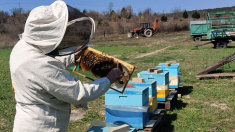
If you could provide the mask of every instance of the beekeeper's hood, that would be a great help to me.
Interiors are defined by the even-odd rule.
[[[24,32],[22,35],[22,39],[27,43],[32,45],[38,48],[43,54],[54,53],[54,55],[66,55],[74,53],[82,49],[86,45],[87,45],[90,40],[93,36],[94,30],[95,32],[95,27],[94,22],[92,18],[88,17],[74,8],[65,4],[65,2],[58,0],[53,3],[49,6],[41,6],[36,8],[31,11],[26,22]],[[78,46],[82,46],[79,49]]]

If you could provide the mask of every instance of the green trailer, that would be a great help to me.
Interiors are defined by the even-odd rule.
[[[207,30],[208,32],[207,25],[207,21],[205,20],[201,20],[203,21],[190,21],[190,36],[192,36],[195,42],[196,41],[201,41],[202,37],[203,36],[207,36]]]
[[[211,41],[214,45],[215,48],[227,48],[227,43],[228,45],[230,41],[234,41],[235,39],[235,12],[218,12],[214,13],[208,13],[206,22],[207,24],[208,31],[207,32],[207,39],[211,40]]]

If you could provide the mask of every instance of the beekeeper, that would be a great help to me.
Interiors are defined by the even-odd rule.
[[[25,132],[28,131],[66,131],[69,121],[71,108],[69,104],[79,105],[87,103],[87,102],[95,99],[105,93],[109,88],[111,83],[122,77],[122,73],[119,69],[115,68],[110,71],[106,77],[98,79],[88,84],[82,84],[80,80],[76,81],[66,69],[77,62],[74,61],[79,57],[93,35],[94,31],[94,21],[77,10],[67,5],[62,1],[56,1],[49,6],[41,6],[36,8],[31,11],[26,22],[24,31],[19,41],[14,47],[10,56],[10,69],[12,82],[15,91],[16,107],[16,112],[13,131]],[[88,33],[90,35],[83,35]]]

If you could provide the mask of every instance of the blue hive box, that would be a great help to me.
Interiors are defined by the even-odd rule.
[[[130,106],[123,106],[121,107],[127,107],[123,109],[123,108],[121,110],[109,108],[106,107],[105,110],[106,121],[107,123],[120,124],[127,124],[134,128],[139,129],[143,129],[146,124],[149,120],[149,111],[148,106],[146,106],[144,107],[148,109],[141,109],[136,107]]]
[[[103,126],[94,126],[92,127],[88,130],[85,132],[109,132],[110,128],[111,129],[115,127]],[[130,128],[129,131],[126,132],[136,132],[135,128]]]
[[[155,81],[146,81],[145,83],[141,83],[130,81],[129,82],[129,83],[133,83],[134,87],[149,87],[149,97],[155,97],[155,96],[157,93],[157,89],[156,88],[157,82]]]
[[[164,70],[165,71],[169,71],[169,76],[178,76],[179,74],[179,63],[175,63],[170,65],[171,66],[166,66],[166,63],[160,63],[159,65],[154,68],[159,68]]]
[[[133,88],[126,88],[123,94],[120,93],[110,89],[105,94],[105,105],[112,105],[129,106],[143,106],[149,103],[149,88],[147,87],[135,87]],[[120,90],[122,90],[121,88]]]
[[[169,73],[168,71],[164,71],[161,73],[155,74],[157,73],[145,71],[141,71],[143,72],[138,73],[138,77],[140,78],[144,78],[145,81],[157,81],[157,85],[165,85],[169,83]]]

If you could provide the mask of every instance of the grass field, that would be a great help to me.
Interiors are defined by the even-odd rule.
[[[205,43],[208,41],[195,42],[190,39],[189,32],[178,32],[180,33],[158,34],[150,38],[141,37],[138,39],[125,38],[124,36],[112,37],[108,37],[104,39],[94,40],[90,43],[94,48],[128,62],[139,67],[135,71],[132,77],[136,77],[138,72],[152,68],[162,62],[173,60],[177,60],[180,64],[180,69],[183,74],[182,80],[184,81],[184,86],[180,91],[182,94],[182,98],[178,98],[177,107],[167,113],[165,122],[160,131],[178,131],[182,132],[187,131],[235,131],[235,80],[231,78],[207,79],[196,81],[195,76],[198,72],[204,69],[220,59],[230,54],[235,51],[235,47],[234,44],[230,45],[225,49],[212,49],[213,45],[202,46],[204,47],[194,48],[195,45]],[[9,57],[11,50],[3,49],[0,52],[1,59],[0,60],[0,101],[0,131],[12,131],[15,111],[15,105],[14,94],[11,89],[11,85],[9,69]],[[68,131],[73,132],[81,131],[82,132],[88,129],[92,120],[94,119],[102,121],[105,121],[104,108],[102,105],[104,104],[104,96],[102,96],[97,99],[89,103],[89,110],[81,110],[85,113],[84,118],[78,121],[71,121],[69,125]],[[235,72],[235,64],[231,62],[229,70],[227,65],[224,67],[224,72]],[[139,56],[165,48],[166,49],[148,56],[137,58]],[[223,68],[220,68],[216,70],[220,72]],[[83,79],[82,82],[88,82],[88,80]],[[93,76],[89,73],[84,73],[89,76]],[[74,73],[73,75],[77,77]]]

